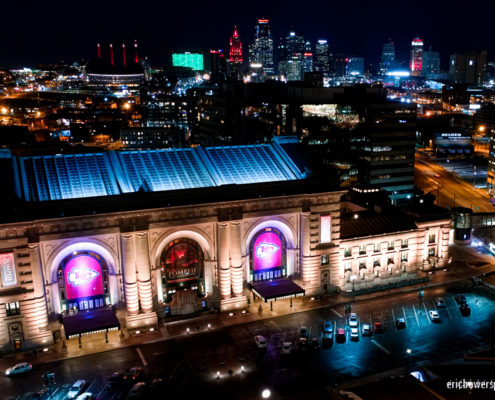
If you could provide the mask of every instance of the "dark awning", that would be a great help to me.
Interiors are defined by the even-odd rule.
[[[112,308],[104,308],[85,311],[80,311],[75,314],[63,317],[63,324],[66,338],[68,339],[73,336],[81,334],[110,329],[120,329],[120,324]]]
[[[291,280],[289,279],[276,279],[272,280],[263,281],[255,282],[251,282],[251,287],[253,291],[260,297],[266,301],[279,298],[296,296],[305,294],[305,290]]]

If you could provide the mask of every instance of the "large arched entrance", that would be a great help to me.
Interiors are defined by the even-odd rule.
[[[75,251],[64,258],[60,263],[57,270],[57,277],[60,297],[61,311],[64,311],[72,309],[85,310],[103,307],[110,303],[109,282],[108,266],[104,258],[99,254],[95,252],[82,250],[83,251]]]
[[[269,227],[258,231],[251,240],[249,249],[250,251],[250,275],[251,281],[257,281],[280,278],[287,275],[287,242],[285,237],[281,231],[275,228]]]
[[[167,244],[163,250],[160,257],[160,262],[162,277],[162,285],[165,302],[166,303],[170,314],[185,314],[199,311],[204,308],[205,304],[203,300],[205,293],[204,264],[204,256],[201,246],[193,240],[185,238],[181,238],[172,241]]]

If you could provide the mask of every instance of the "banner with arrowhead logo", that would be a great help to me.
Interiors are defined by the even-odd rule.
[[[66,285],[67,300],[83,298],[87,298],[95,296],[99,296],[103,294],[103,288],[102,271],[101,266],[98,260],[86,254],[82,254],[74,257],[69,260],[65,266],[64,271],[64,277]]]

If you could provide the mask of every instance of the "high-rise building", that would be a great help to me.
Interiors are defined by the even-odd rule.
[[[298,35],[295,31],[290,31],[288,36],[286,38],[286,49],[288,57],[286,71],[287,69],[287,81],[299,81],[303,79],[304,66],[304,62],[303,57],[305,45],[304,37],[302,35]]]
[[[390,69],[394,68],[396,64],[395,47],[394,43],[389,39],[389,41],[383,44],[382,49],[380,68],[380,74],[385,75]]]
[[[262,19],[258,19],[258,22],[255,28],[255,34],[254,41],[250,47],[249,56],[250,64],[261,64],[261,69],[264,75],[274,75],[273,43],[273,39],[268,19]]]
[[[229,60],[228,58],[230,68],[229,73],[230,78],[236,80],[242,80],[243,76],[243,65],[242,44],[237,30],[237,26],[235,26],[234,31],[229,43]]]
[[[428,78],[433,77],[440,73],[440,56],[439,52],[435,51],[423,51],[422,68],[422,74]]]
[[[346,76],[353,76],[364,75],[364,58],[362,57],[356,57],[352,56],[354,57],[347,57],[346,59],[346,63],[345,72]]]
[[[316,42],[315,48],[314,67],[314,71],[319,72],[328,73],[330,69],[329,48],[327,39],[321,39]]]
[[[308,40],[305,44],[303,56],[304,60],[303,70],[304,73],[308,73],[313,71],[313,55],[311,43]]]
[[[457,53],[450,56],[449,71],[449,79],[457,83],[481,85],[486,81],[487,59],[487,51],[480,50],[467,53]]]
[[[421,73],[423,60],[423,41],[419,37],[415,37],[411,44],[411,61],[410,63],[411,75],[417,76]]]

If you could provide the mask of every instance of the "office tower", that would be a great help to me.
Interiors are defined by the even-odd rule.
[[[487,59],[487,51],[481,50],[465,53],[457,53],[450,56],[449,71],[449,79],[457,83],[481,85],[486,81]]]
[[[321,39],[316,42],[315,48],[314,67],[314,72],[319,72],[328,73],[330,69],[329,48],[327,39]]]
[[[424,51],[423,54],[422,71],[422,75],[428,78],[432,77],[436,74],[440,74],[440,56],[439,52],[435,51]]]
[[[303,56],[304,60],[303,70],[304,73],[308,73],[313,71],[313,55],[311,43],[308,40],[305,44]]]
[[[304,65],[303,57],[305,45],[304,37],[301,35],[297,35],[295,31],[291,31],[285,39],[283,57],[286,59],[281,59],[279,63],[284,71],[287,81],[299,81],[303,79]]]
[[[415,37],[411,44],[411,61],[410,63],[411,75],[415,76],[419,76],[421,72],[422,68],[423,48],[423,41],[419,37]]]
[[[346,76],[353,76],[364,75],[364,58],[362,57],[355,57],[354,56],[346,58],[346,68],[345,72]]]
[[[389,41],[383,44],[382,49],[380,68],[380,74],[385,75],[390,69],[394,68],[396,64],[395,47],[394,43],[389,39]]]
[[[250,64],[261,64],[261,68],[264,75],[274,75],[273,43],[273,39],[268,19],[258,19],[258,22],[255,28],[255,34],[254,41],[250,47],[249,52],[249,58]]]
[[[243,76],[243,65],[242,46],[237,29],[237,26],[235,26],[234,31],[229,43],[229,68],[230,66],[229,74],[230,78],[236,80],[242,80]]]

